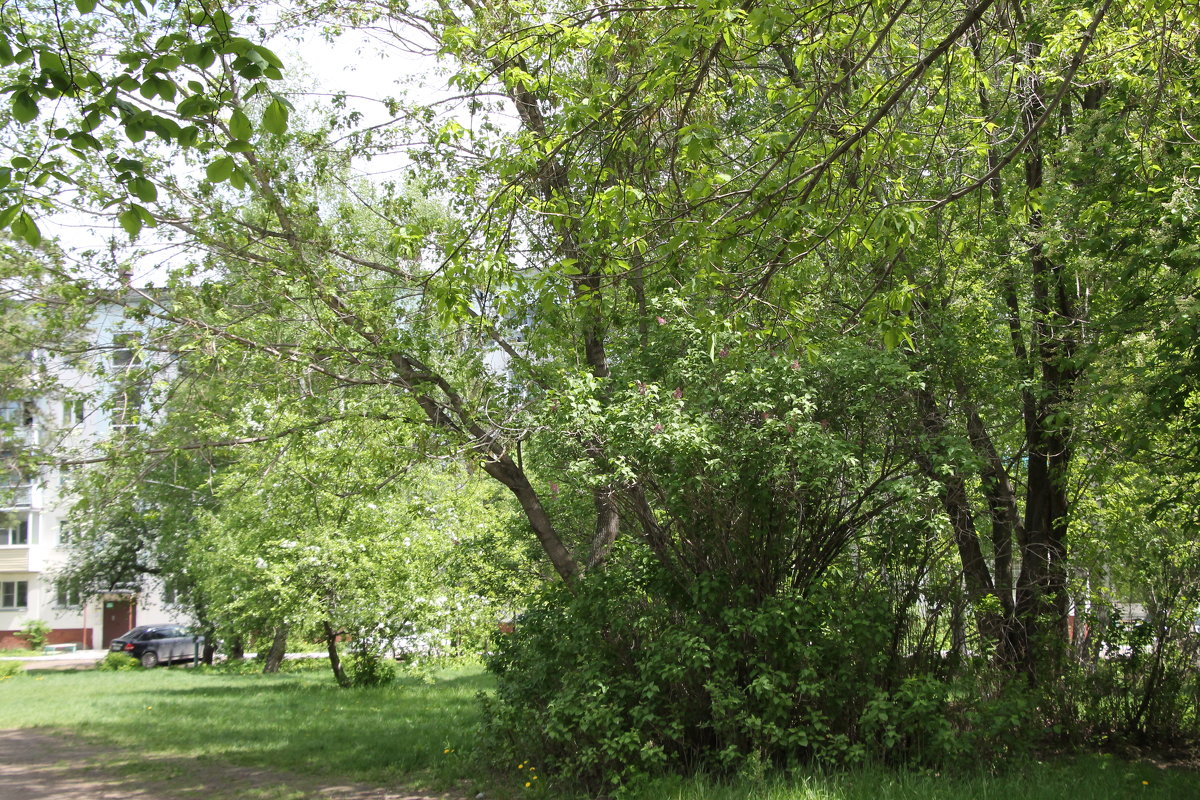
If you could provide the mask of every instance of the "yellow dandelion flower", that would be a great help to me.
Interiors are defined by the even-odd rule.
[[[1143,780],[1142,783],[1144,785],[1149,785],[1149,781],[1145,780]]]
[[[525,782],[525,787],[528,788],[532,785],[531,784],[530,782]]]

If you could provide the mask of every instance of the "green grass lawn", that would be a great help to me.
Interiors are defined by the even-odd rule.
[[[0,728],[41,726],[65,729],[142,752],[191,757],[215,757],[235,763],[373,783],[402,783],[440,788],[464,777],[463,758],[472,752],[479,716],[476,693],[490,687],[490,680],[478,667],[441,671],[432,685],[408,678],[391,687],[348,690],[337,687],[327,670],[276,675],[222,673],[160,668],[126,672],[38,672],[0,681]]]
[[[268,676],[169,669],[128,672],[44,672],[0,680],[0,728],[41,726],[69,730],[140,753],[222,760],[345,781],[459,789],[470,794],[485,789],[491,797],[573,797],[569,787],[523,786],[528,772],[513,768],[498,774],[482,769],[475,759],[479,717],[475,694],[490,689],[491,681],[478,667],[438,672],[430,685],[411,678],[387,688],[347,690],[338,688],[325,670]],[[697,779],[662,780],[628,795],[628,800],[1059,800],[1106,800],[1131,797],[1194,800],[1200,799],[1200,773],[1094,756],[1017,764],[1003,775],[972,777],[870,770],[841,774],[718,783]]]

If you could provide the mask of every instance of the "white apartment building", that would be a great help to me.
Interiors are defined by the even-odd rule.
[[[16,635],[28,619],[42,619],[51,626],[50,644],[77,644],[85,648],[105,648],[108,642],[137,625],[179,621],[166,607],[161,590],[141,593],[118,589],[89,599],[73,596],[56,585],[54,574],[65,561],[70,530],[64,519],[71,500],[62,494],[64,470],[52,468],[32,477],[11,472],[0,478],[0,590],[0,650],[27,647]],[[120,308],[112,305],[99,311],[88,334],[91,339],[84,352],[72,356],[48,355],[46,367],[62,390],[50,394],[0,400],[0,415],[12,432],[0,435],[1,450],[35,446],[48,447],[51,453],[87,453],[90,447],[138,421],[139,392],[121,379],[123,371],[136,366],[141,357],[135,346],[145,327],[128,321]],[[84,358],[88,366],[103,366],[101,374],[84,367]]]

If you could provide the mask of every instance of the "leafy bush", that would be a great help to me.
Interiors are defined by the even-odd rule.
[[[43,620],[34,618],[25,621],[22,625],[20,631],[16,636],[26,641],[31,650],[42,650],[48,642],[51,626]]]
[[[499,677],[496,697],[485,700],[485,717],[495,758],[511,762],[533,759],[550,774],[600,790],[606,784],[623,785],[660,772],[704,770],[742,775],[813,762],[833,766],[882,761],[934,766],[999,757],[1019,747],[1033,701],[1023,695],[981,691],[975,683],[956,684],[921,672],[906,676],[912,662],[897,651],[897,617],[884,594],[860,587],[850,596],[817,586],[804,595],[786,593],[754,601],[747,591],[702,578],[690,595],[670,594],[652,570],[589,576],[574,594],[552,589],[519,620],[514,633],[502,639],[488,666]]]
[[[1194,668],[1200,658],[1200,635],[1193,631],[1190,612],[1187,616],[1167,617],[1141,622],[1125,623],[1117,619],[1094,625],[1090,633],[1092,653],[1065,676],[1065,690],[1071,707],[1079,709],[1078,728],[1086,739],[1102,744],[1124,741],[1138,746],[1153,745],[1172,747],[1182,741],[1195,740],[1200,734],[1200,673]]]
[[[970,766],[995,764],[1007,756],[1028,753],[1042,729],[1034,723],[1038,700],[1026,690],[1009,687],[994,690],[985,685],[984,670],[952,681],[939,680],[928,674],[917,674],[906,678],[892,691],[881,690],[867,705],[860,718],[861,732],[869,744],[867,750],[877,759],[892,763],[938,766]]]
[[[116,652],[110,652],[103,658],[97,662],[96,669],[103,671],[127,671],[144,669],[138,659],[126,653]]]
[[[343,665],[350,687],[367,687],[389,685],[397,679],[397,668],[395,662],[385,656],[367,652],[353,652],[344,658]]]
[[[0,680],[9,679],[24,672],[24,667],[20,662],[12,661],[0,661]]]

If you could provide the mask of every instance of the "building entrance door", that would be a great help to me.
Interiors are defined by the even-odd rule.
[[[101,646],[107,648],[112,640],[126,633],[136,625],[136,604],[132,598],[103,600],[103,636]]]

